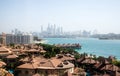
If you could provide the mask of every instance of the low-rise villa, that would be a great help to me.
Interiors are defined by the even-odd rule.
[[[2,67],[6,66],[6,63],[2,61],[0,61],[0,68],[4,68]]]
[[[38,74],[41,76],[63,76],[67,73],[71,73],[72,74],[74,70],[74,64],[73,64],[68,61],[61,61],[61,60],[56,58],[48,59],[44,59],[34,58],[33,60],[28,63],[23,64],[17,67],[18,71],[19,71],[18,76],[31,76],[37,73]]]
[[[12,53],[8,48],[2,46],[1,48],[0,46],[0,56],[6,56]]]
[[[112,63],[114,60],[115,62],[115,57],[111,56],[107,58],[102,57],[96,58],[93,57],[95,56],[88,56],[85,54],[82,55],[78,54],[80,56],[76,57],[77,55],[74,51],[72,52],[68,50],[68,52],[66,48],[60,48],[59,50],[59,47],[52,47],[47,45],[47,50],[45,47],[46,45],[43,45],[45,46],[34,44],[36,45],[30,44],[26,44],[22,45],[6,46],[0,46],[0,69],[6,70],[4,72],[7,74],[12,76],[13,74],[16,76],[90,76],[120,76],[120,68]],[[68,44],[68,45],[72,46],[69,44]],[[75,45],[77,45],[76,43]],[[64,45],[65,47],[65,44]],[[50,56],[51,55],[53,56]],[[5,62],[2,62],[3,61]],[[1,70],[0,71],[1,73]]]

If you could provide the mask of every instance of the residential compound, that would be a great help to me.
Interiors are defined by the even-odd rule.
[[[28,63],[25,63],[17,67],[18,76],[35,76],[33,75],[38,76],[36,75],[41,76],[68,76],[68,73],[72,74],[74,71],[74,64],[73,64],[68,61],[62,61],[62,60],[55,57],[56,58],[47,59],[38,57],[34,57],[33,59],[32,57],[32,61]],[[24,61],[23,59],[22,61]]]
[[[114,57],[112,56],[107,57],[109,58],[99,57],[97,58],[91,55],[91,56],[84,53],[83,55],[82,53],[78,59],[76,59],[74,54],[70,54],[70,52],[67,53],[63,52],[63,49],[61,52],[50,58],[46,58],[45,56],[50,54],[49,51],[51,50],[45,50],[45,47],[41,45],[35,44],[26,44],[22,45],[18,44],[14,46],[6,46],[0,45],[0,74],[11,74],[9,75],[0,75],[1,76],[37,76],[120,76],[120,67],[113,64],[112,62],[116,61]]]
[[[28,44],[33,43],[33,38],[32,34],[27,34],[29,33],[24,34],[20,33],[22,34],[8,34],[2,33],[1,37],[0,37],[2,40],[0,42],[4,44],[4,45],[13,43],[16,44]]]
[[[48,52],[41,46],[30,44],[26,44],[24,45],[15,45],[14,47],[6,46],[0,46],[0,59],[3,59],[1,60],[0,61],[0,62],[3,61],[7,64],[3,66],[6,66],[8,71],[12,68],[14,71],[14,76],[70,76],[74,71],[74,64],[72,62],[76,58],[72,57],[66,55],[58,54],[54,57],[50,58],[45,58],[44,55]],[[2,67],[0,68],[4,69],[6,68]],[[10,73],[12,74],[11,71]],[[2,75],[5,76],[7,75]]]

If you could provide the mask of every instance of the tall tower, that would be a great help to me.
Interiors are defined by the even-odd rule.
[[[62,35],[63,33],[63,28],[61,26],[60,31]]]
[[[4,33],[2,33],[2,43],[5,47],[6,43],[6,34]]]
[[[51,27],[50,29],[50,24],[48,24],[47,31],[47,33],[50,33]]]
[[[98,34],[98,32],[96,28],[93,32],[93,35]]]
[[[56,33],[56,25],[54,24],[53,34],[55,35]]]
[[[43,31],[43,26],[41,26],[41,34]]]

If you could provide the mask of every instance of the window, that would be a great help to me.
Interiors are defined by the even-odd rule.
[[[30,72],[26,71],[25,70],[25,74],[28,74]]]

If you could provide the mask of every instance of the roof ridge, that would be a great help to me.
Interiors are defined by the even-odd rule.
[[[32,65],[33,69],[35,69],[34,65],[32,64],[34,63],[29,63]]]
[[[9,49],[5,47],[2,47],[5,49],[9,52],[11,52],[10,49]]]
[[[55,69],[55,66],[53,62],[51,61],[52,59],[47,60],[50,61],[50,62]]]

